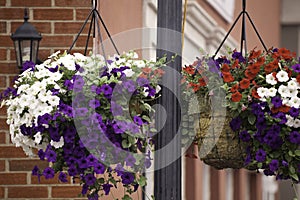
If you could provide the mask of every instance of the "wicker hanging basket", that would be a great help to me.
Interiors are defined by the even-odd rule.
[[[194,122],[194,128],[196,132],[196,140],[198,144],[199,152],[199,156],[201,160],[205,163],[218,169],[231,168],[238,169],[244,167],[245,160],[246,154],[246,148],[244,144],[239,140],[237,133],[233,132],[229,124],[232,118],[226,108],[221,108],[221,102],[215,101],[214,106],[210,103],[208,103],[207,98],[199,97],[198,100],[199,111],[196,119]]]

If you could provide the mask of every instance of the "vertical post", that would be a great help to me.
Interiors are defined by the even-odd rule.
[[[158,29],[157,36],[157,57],[161,57],[166,54],[169,61],[174,54],[178,54],[174,62],[172,62],[168,65],[180,73],[181,67],[181,50],[182,46],[181,41],[182,15],[182,0],[158,0],[158,18],[157,25]],[[162,90],[162,96],[158,102],[165,108],[167,115],[166,121],[161,131],[157,134],[156,141],[156,150],[162,149],[165,146],[174,138],[178,131],[180,120],[180,80],[170,73],[166,73],[163,77],[162,83],[168,82],[173,86],[172,91],[163,87]],[[161,169],[156,168],[154,178],[154,189],[155,199],[162,200],[181,200],[181,159],[174,158],[174,162],[167,166]],[[170,158],[172,156],[177,155],[181,155],[181,148],[180,139],[178,142],[171,147],[173,151],[166,155],[155,154],[155,165],[156,167],[161,163],[166,163],[166,157]],[[158,124],[162,121],[159,109],[157,113],[156,123]],[[165,50],[170,49],[177,52],[170,52]],[[173,31],[165,31],[161,28],[172,30]],[[159,124],[158,127],[162,127]]]

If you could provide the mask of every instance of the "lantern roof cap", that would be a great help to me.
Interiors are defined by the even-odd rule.
[[[11,36],[11,39],[14,40],[23,40],[30,39],[37,40],[41,40],[42,38],[41,34],[37,32],[36,28],[28,22],[29,17],[28,14],[28,9],[26,8],[24,12],[24,23],[19,27],[17,29]]]

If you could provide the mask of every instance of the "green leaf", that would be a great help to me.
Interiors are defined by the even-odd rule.
[[[300,150],[296,150],[295,153],[296,156],[300,156]]]
[[[127,194],[121,199],[124,200],[132,200],[132,198],[128,195]]]
[[[289,156],[294,157],[295,156],[293,152],[291,150],[288,152]]]
[[[248,115],[248,122],[252,125],[254,125],[256,120],[256,117],[255,116],[251,114],[252,115]]]
[[[299,178],[297,174],[290,174],[291,177],[297,181],[299,181]]]
[[[123,140],[122,143],[122,147],[125,148],[129,148],[131,145],[127,140]]]
[[[138,184],[142,187],[146,185],[147,183],[147,178],[143,176],[142,175],[138,181]]]
[[[295,168],[291,165],[290,164],[289,169],[290,174],[295,174],[296,172]]]

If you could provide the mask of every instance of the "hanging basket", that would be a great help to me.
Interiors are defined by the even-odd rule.
[[[198,98],[199,105],[199,113],[195,119],[194,123],[194,127],[196,132],[196,139],[198,144],[199,150],[199,156],[201,160],[205,163],[218,169],[230,168],[237,169],[244,167],[245,160],[246,154],[246,148],[244,144],[239,140],[237,133],[233,131],[229,125],[232,119],[232,117],[228,111],[224,108],[223,110],[219,107],[220,103],[216,106],[212,106],[212,104],[208,102],[206,98],[200,97]]]

